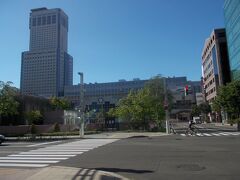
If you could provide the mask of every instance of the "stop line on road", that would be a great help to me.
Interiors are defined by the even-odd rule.
[[[182,136],[194,136],[203,137],[203,136],[207,137],[211,137],[218,136],[216,137],[223,136],[236,136],[240,135],[240,132],[220,132],[216,133],[198,133],[191,135],[187,135],[183,133],[179,134]]]
[[[5,157],[0,157],[0,167],[28,167],[37,168],[49,166],[51,164],[57,163],[62,160],[65,160],[93,149],[113,142],[119,140],[117,139],[86,139],[84,140],[76,141],[68,143],[61,144],[55,145],[51,145],[47,147],[41,148],[36,149],[24,152],[21,152],[17,154],[12,154]]]

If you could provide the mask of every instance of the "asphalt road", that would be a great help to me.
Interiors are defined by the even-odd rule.
[[[212,179],[225,180],[239,180],[240,174],[239,168],[240,162],[240,136],[203,137],[182,137],[179,135],[172,135],[170,136],[155,137],[151,138],[145,137],[130,138],[121,140],[92,150],[79,156],[60,162],[56,165],[63,166],[85,168],[101,170],[117,173],[128,178],[141,180],[152,179],[158,179],[169,180],[176,179],[180,180],[195,179],[214,180]]]
[[[191,179],[208,180],[212,179],[225,180],[238,180],[240,176],[239,166],[240,164],[240,133],[235,131],[233,127],[217,127],[210,125],[198,125],[203,135],[204,136],[183,136],[180,128],[176,131],[180,134],[166,136],[154,137],[147,137],[141,136],[118,140],[109,138],[77,140],[42,141],[38,142],[6,142],[0,145],[0,175],[9,173],[10,174],[16,173],[17,179],[24,179],[37,172],[40,167],[53,166],[76,167],[74,168],[94,169],[116,173],[131,179],[161,179],[165,180],[172,179],[184,180]],[[30,163],[36,167],[27,167]],[[21,177],[15,171],[23,173]],[[23,164],[15,169],[18,164]]]

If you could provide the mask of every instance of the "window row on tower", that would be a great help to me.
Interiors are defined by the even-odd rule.
[[[34,17],[33,16],[31,25],[34,26],[39,26],[46,25],[55,24],[56,22],[56,15],[49,15],[45,16],[42,16]]]

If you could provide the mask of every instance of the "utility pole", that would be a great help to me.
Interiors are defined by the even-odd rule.
[[[80,75],[80,109],[79,107],[80,113],[80,122],[79,135],[80,137],[84,137],[84,87],[83,74],[82,72],[78,72],[78,75]]]
[[[170,133],[169,122],[169,118],[168,103],[168,99],[167,86],[166,79],[165,77],[163,78],[164,82],[163,80],[164,84],[164,102],[165,114],[166,128],[166,133],[168,134]]]

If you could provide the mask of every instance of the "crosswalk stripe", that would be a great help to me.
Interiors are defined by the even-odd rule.
[[[240,132],[233,132],[233,135],[240,135]]]
[[[18,164],[12,163],[14,164],[8,163],[0,163],[0,167],[34,167],[39,168],[48,166],[48,164]]]
[[[235,135],[240,135],[240,132],[219,132],[215,133],[197,133],[194,135],[188,135],[191,136],[205,136],[209,137],[214,136],[226,136],[233,135],[237,136]],[[186,136],[186,134],[181,133],[180,135],[182,136]]]
[[[18,154],[13,154],[9,155],[6,157],[0,157],[0,167],[40,167],[45,167],[50,165],[51,164],[59,162],[61,160],[65,160],[69,158],[83,153],[98,147],[103,146],[109,143],[111,143],[118,140],[119,139],[114,139],[108,140],[104,139],[98,140],[93,139],[95,140],[87,139],[89,140],[82,140],[63,144],[59,144],[51,145],[48,147],[42,147],[25,152],[21,152]],[[32,144],[26,147],[33,147],[60,142],[61,141],[55,141],[53,142],[48,142],[44,143]]]
[[[10,162],[15,163],[56,163],[60,161],[47,161],[33,160],[35,161],[31,160],[11,160],[7,159],[9,160],[0,160],[0,163],[12,163]]]
[[[20,154],[30,154],[28,155],[35,154],[45,154],[52,155],[50,154],[54,155],[56,154],[63,155],[70,155],[81,154],[84,152],[45,152],[41,151],[37,152],[39,151],[31,152],[32,151],[28,152],[20,152]]]
[[[211,132],[212,135],[217,136],[222,136],[220,134],[212,133]]]
[[[34,147],[48,144],[57,143],[62,141],[53,141],[55,142],[51,142],[41,143],[30,145],[27,147]]]
[[[26,154],[13,154],[8,156],[13,157],[49,157],[47,156],[52,157],[72,157],[76,156],[76,154],[72,155],[62,155],[50,154],[52,155],[44,154],[30,154],[32,155]]]
[[[67,147],[69,146],[63,147],[54,147],[56,146],[52,147],[40,148],[41,149],[54,149],[52,150],[59,149],[57,150],[62,149],[64,150],[65,149],[70,149],[77,150],[81,149],[90,150],[94,148],[92,147]]]
[[[101,145],[95,146],[91,145],[93,146],[78,145],[65,145],[63,146],[57,146],[55,147],[62,148],[66,148],[64,147],[71,148],[81,148],[81,146],[85,148],[95,148],[100,146]]]
[[[223,133],[218,133],[221,135],[228,136],[230,135],[225,133],[221,132]]]
[[[42,157],[16,157],[18,156],[14,157],[8,157],[10,156],[6,157],[0,157],[0,160],[10,159],[21,160],[23,159],[28,160],[65,160],[69,158],[64,157],[66,158],[58,157],[48,157],[50,158]]]
[[[65,152],[63,153],[68,152],[83,152],[90,151],[88,149],[76,150],[69,149],[65,150],[67,149],[62,150],[58,149],[35,149],[37,150],[32,150],[28,152]]]

